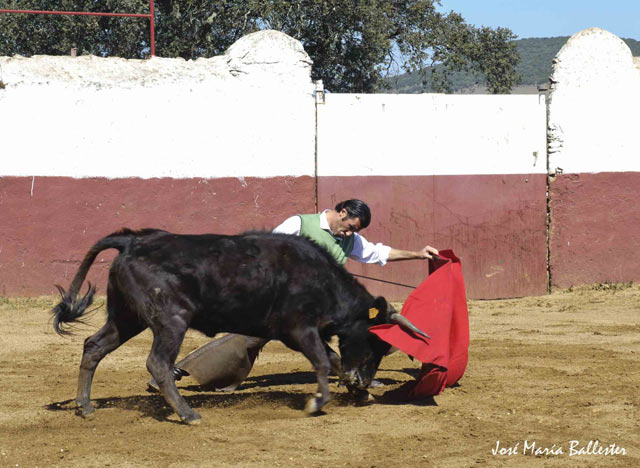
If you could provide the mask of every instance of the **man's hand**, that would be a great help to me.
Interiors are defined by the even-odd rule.
[[[418,252],[420,256],[420,258],[427,259],[432,259],[434,255],[438,256],[439,252],[440,251],[428,245]]]

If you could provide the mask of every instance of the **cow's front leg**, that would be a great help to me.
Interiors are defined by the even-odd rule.
[[[316,372],[318,385],[317,393],[306,402],[305,410],[308,414],[313,415],[319,413],[324,405],[329,401],[330,397],[328,376],[331,366],[329,358],[323,341],[320,337],[317,329],[307,329],[296,337],[297,344],[302,353],[307,357],[312,364]]]
[[[340,356],[325,342],[324,345],[330,363],[331,373],[337,375],[339,378],[339,382],[343,382],[345,380],[345,376],[342,369],[342,365]]]

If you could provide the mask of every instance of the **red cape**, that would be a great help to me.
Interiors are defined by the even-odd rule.
[[[427,339],[404,330],[398,325],[387,324],[371,327],[371,331],[385,341],[424,363],[417,379],[394,391],[395,395],[405,400],[417,399],[439,394],[445,387],[454,385],[463,375],[467,365],[469,341],[469,324],[465,290],[460,261],[451,250],[442,250],[440,254],[441,259],[430,261],[430,275],[410,295],[405,302],[401,314],[432,338]]]

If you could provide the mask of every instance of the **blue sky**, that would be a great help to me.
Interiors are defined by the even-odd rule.
[[[632,38],[640,41],[640,0],[441,0],[442,7],[438,9],[443,12],[455,11],[463,16],[467,23],[477,26],[504,27],[511,29],[519,38],[569,36],[589,27],[600,27],[622,38]]]

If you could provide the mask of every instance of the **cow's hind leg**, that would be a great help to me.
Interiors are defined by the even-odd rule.
[[[76,402],[78,414],[84,417],[89,417],[94,413],[95,409],[90,400],[90,394],[93,377],[96,369],[101,360],[108,354],[116,349],[122,344],[145,329],[145,326],[139,322],[128,326],[118,325],[113,319],[109,318],[103,327],[96,333],[85,340],[79,374]]]
[[[173,371],[174,364],[177,356],[187,328],[186,324],[178,326],[174,321],[171,327],[159,327],[154,329],[154,338],[152,348],[149,356],[147,360],[147,368],[158,386],[165,399],[177,414],[182,421],[188,424],[199,424],[200,420],[200,415],[192,409],[179,393],[176,386]]]

